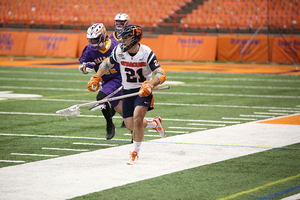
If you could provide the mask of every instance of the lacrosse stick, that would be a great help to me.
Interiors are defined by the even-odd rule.
[[[101,109],[105,109],[106,105],[105,107],[105,104],[103,104],[97,103],[99,104],[95,104],[93,107],[89,108],[89,111],[93,111],[97,110],[101,108]],[[101,100],[105,99],[108,99],[120,91],[123,87],[122,85],[121,87],[120,87],[115,91],[110,94]]]
[[[74,105],[68,108],[56,111],[56,114],[60,114],[61,116],[65,116],[65,118],[69,121],[67,117],[66,116],[77,117],[75,116],[80,115],[80,108],[83,107],[96,104],[99,103],[103,103],[116,100],[122,99],[130,97],[139,95],[141,93],[137,92],[136,93],[126,94],[128,95],[123,95],[116,97],[109,98],[100,100],[101,101],[96,101],[83,104],[80,104]],[[151,91],[156,91],[168,89],[171,88],[168,86],[163,86],[165,87],[156,88]]]

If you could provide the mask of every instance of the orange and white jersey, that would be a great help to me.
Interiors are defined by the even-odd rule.
[[[119,45],[114,48],[110,61],[112,64],[119,63],[120,67],[120,70],[122,78],[122,84],[125,90],[140,88],[143,82],[147,80],[150,81],[152,78],[152,72],[156,69],[160,67],[157,60],[155,55],[151,49],[147,46],[142,44],[138,44],[140,45],[139,51],[134,55],[130,55],[127,51],[123,53]]]

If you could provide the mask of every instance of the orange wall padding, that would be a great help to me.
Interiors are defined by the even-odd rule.
[[[163,56],[164,47],[163,44],[165,37],[164,35],[160,35],[157,37],[143,37],[141,41],[141,43],[151,48],[152,50],[155,54],[157,58],[157,59],[161,60]]]
[[[273,44],[272,58],[272,62],[285,63],[293,63],[294,61],[294,54],[289,45],[296,51],[296,55],[295,59],[296,63],[299,63],[300,59],[300,38],[299,36],[297,37],[285,37],[285,41],[282,37],[274,37]],[[287,42],[288,44],[285,43]]]
[[[231,61],[240,62],[241,60],[241,51],[246,44],[251,38],[251,36],[228,35],[221,35],[219,36],[218,37],[218,47],[217,60],[220,61]],[[243,61],[246,62],[267,62],[268,60],[268,52],[267,47],[268,40],[267,36],[255,36],[250,44],[243,54]]]
[[[162,44],[163,51],[162,53],[162,57],[157,59],[172,60],[177,60],[210,61],[215,61],[216,57],[217,45],[217,36],[196,36],[170,35],[166,35]]]
[[[24,55],[29,56],[42,56],[65,57],[76,57],[77,53],[78,43],[79,39],[79,34],[56,33],[31,32],[29,32],[27,37]]]
[[[15,31],[0,31],[0,55],[18,55],[23,56],[24,54],[24,50],[26,42],[27,34],[27,32]]]
[[[89,44],[89,43],[87,39],[87,33],[85,32],[81,32],[83,33],[79,33],[79,39],[77,53],[77,57],[80,57],[84,48],[85,48],[85,46]]]
[[[239,53],[252,36],[228,35],[211,36],[183,35],[159,35],[155,37],[143,37],[141,43],[150,47],[156,55],[158,60],[175,60],[184,61],[188,60],[195,61],[229,61],[240,62],[241,54]],[[18,31],[0,31],[0,55],[37,56],[66,57],[80,57],[83,49],[88,43],[86,37],[86,32],[78,33],[54,33]],[[268,60],[268,39],[269,41],[269,54],[270,62],[285,63],[293,63],[293,54],[289,47],[285,44],[285,40],[281,37],[268,37],[264,35],[257,35],[251,43],[243,55],[243,62],[262,62],[266,63]],[[286,40],[294,48],[297,53],[296,58],[296,63],[300,62],[300,37],[287,36]]]

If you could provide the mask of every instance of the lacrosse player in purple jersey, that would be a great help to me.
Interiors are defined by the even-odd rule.
[[[89,43],[84,49],[80,58],[79,59],[80,63],[79,70],[81,73],[86,74],[95,70],[97,72],[101,63],[110,56],[112,51],[114,47],[118,45],[117,41],[109,39],[106,34],[106,30],[105,26],[101,23],[96,23],[89,27],[87,31],[87,38]],[[97,101],[101,100],[118,89],[121,85],[122,87],[121,80],[120,69],[119,64],[115,64],[112,68],[103,75],[101,83],[101,89],[98,93],[96,97]],[[113,138],[115,134],[115,126],[112,120],[112,115],[110,105],[106,102],[100,106],[107,123],[106,130],[106,139],[109,140]],[[113,108],[117,112],[122,116],[122,104],[120,100],[112,101],[110,103]],[[93,89],[92,90],[90,86],[88,89],[93,92],[97,91],[100,88]],[[113,96],[118,96],[123,95],[121,91]],[[89,109],[91,110],[94,107],[99,106],[98,104]]]
[[[109,38],[112,40],[115,40],[119,42],[120,44],[121,42],[121,37],[119,36],[118,35],[124,26],[129,25],[130,21],[130,19],[128,15],[124,13],[119,13],[115,16],[114,21],[115,21],[114,24],[115,32],[112,33]]]
[[[131,94],[139,91],[141,95],[125,98],[122,101],[122,112],[124,121],[128,130],[133,131],[133,150],[130,154],[130,160],[126,163],[130,165],[137,164],[139,153],[144,135],[144,128],[148,127],[154,129],[159,133],[161,137],[165,137],[165,131],[162,125],[162,119],[159,115],[153,119],[148,121],[144,118],[148,110],[154,109],[153,108],[154,99],[152,93],[153,88],[165,82],[166,78],[166,73],[159,64],[155,55],[151,49],[147,46],[139,43],[143,35],[142,27],[135,25],[126,25],[119,34],[122,38],[122,43],[115,47],[110,57],[101,64],[97,73],[98,74],[92,76],[89,84],[96,85],[101,81],[107,71],[116,64],[119,63],[122,77],[123,94]],[[152,79],[152,72],[156,75]]]

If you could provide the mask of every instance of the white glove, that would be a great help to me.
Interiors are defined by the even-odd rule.
[[[82,63],[81,66],[80,64],[78,70],[83,74],[87,74],[93,71],[94,70],[94,66],[97,64],[93,62],[89,62],[85,63],[86,62]]]

